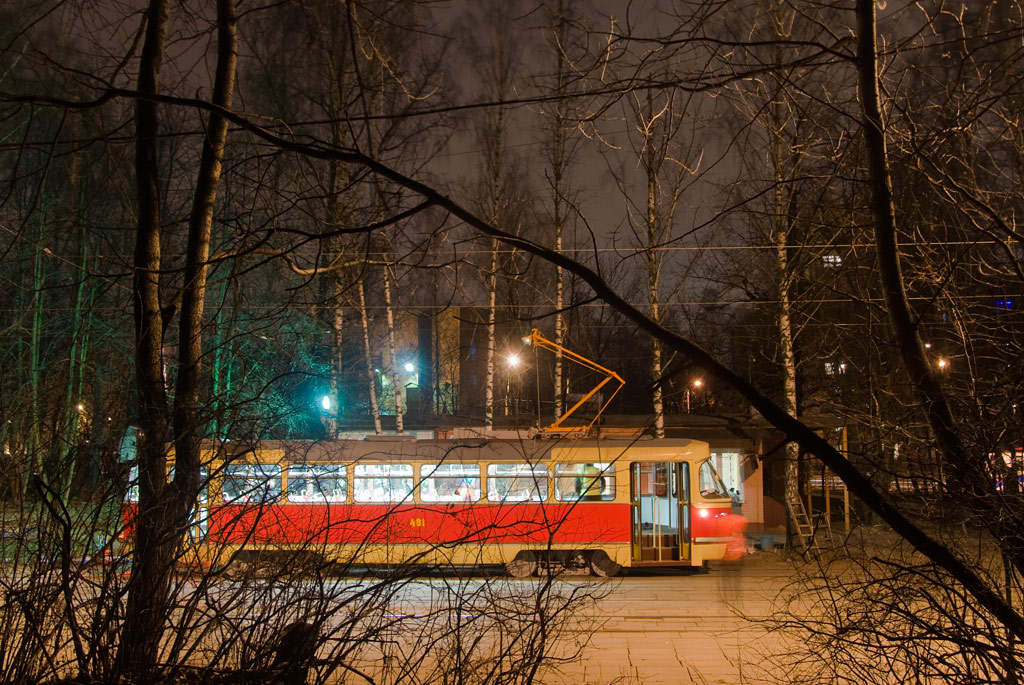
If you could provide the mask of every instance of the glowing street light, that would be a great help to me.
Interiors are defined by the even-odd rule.
[[[697,392],[703,385],[702,379],[698,378],[693,380],[689,387],[688,385],[685,392],[686,408],[688,415],[691,411],[691,392]],[[692,385],[692,391],[690,390]]]
[[[404,364],[404,368],[406,372],[411,373],[415,370],[415,365],[411,362],[407,362]]]
[[[937,363],[938,367],[940,370],[944,370],[948,367],[949,363],[945,358],[940,358]]]
[[[320,403],[321,406],[324,411],[329,411],[331,408],[331,400],[330,396],[326,395],[321,398]]]
[[[511,385],[513,373],[519,369],[521,362],[520,356],[513,352],[507,354],[505,358],[505,362],[509,370],[506,376],[505,409],[504,410],[505,416],[509,416],[511,412],[512,396],[512,390]],[[517,387],[519,382],[519,377],[516,373]]]

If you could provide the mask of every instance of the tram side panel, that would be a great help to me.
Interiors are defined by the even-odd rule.
[[[318,493],[311,501],[290,502],[289,470],[298,466],[287,462],[276,451],[269,463],[210,463],[210,472],[215,474],[201,498],[203,523],[200,542],[203,561],[223,565],[242,549],[256,551],[311,549],[326,559],[345,563],[396,564],[414,560],[419,563],[502,564],[512,561],[521,552],[570,551],[605,552],[612,562],[621,566],[644,565],[633,552],[635,546],[629,461],[622,459],[603,465],[611,487],[594,489],[572,500],[559,490],[574,482],[586,481],[581,464],[545,466],[542,501],[490,501],[505,496],[492,487],[501,477],[487,473],[494,464],[471,465],[480,476],[474,481],[476,501],[424,502],[426,479],[413,484],[413,469],[417,475],[429,466],[419,462],[404,463],[408,478],[403,502],[354,502],[351,478],[355,465],[328,465],[347,475],[335,480],[333,494]],[[689,558],[677,560],[674,565],[700,565],[706,560],[723,558],[730,536],[735,534],[735,517],[729,517],[731,500],[709,488],[701,464],[693,463],[689,469],[692,493],[688,525]],[[576,460],[587,465],[602,457],[593,451],[576,450]],[[134,507],[130,495],[124,509],[126,528],[129,536]],[[508,472],[511,465],[506,464],[496,471]],[[300,482],[294,469],[291,478]]]

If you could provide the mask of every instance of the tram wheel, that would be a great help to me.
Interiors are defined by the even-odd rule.
[[[622,570],[622,566],[616,563],[601,549],[592,553],[589,560],[589,568],[591,573],[597,577],[606,577],[618,575]]]

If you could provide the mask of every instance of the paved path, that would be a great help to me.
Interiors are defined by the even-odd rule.
[[[763,654],[786,647],[755,621],[769,614],[773,600],[794,574],[792,566],[774,553],[757,552],[741,561],[716,563],[707,574],[685,575],[675,572],[601,580],[569,578],[557,581],[556,593],[582,595],[582,614],[573,615],[576,631],[550,638],[556,641],[552,656],[572,658],[583,646],[582,658],[565,662],[555,671],[545,670],[536,682],[542,685],[618,684],[622,685],[776,683],[786,680],[766,672]],[[481,613],[464,603],[451,615],[443,608],[453,603],[448,593],[456,586],[465,597],[482,597],[489,606],[487,598],[518,597],[508,607],[530,606],[535,592],[540,592],[545,580],[539,578],[519,580],[497,578],[462,581],[424,580],[410,586],[395,614],[410,617],[431,615],[450,622],[457,615],[472,618]],[[409,682],[409,676],[394,669],[415,662],[416,681],[428,684],[445,664],[436,662],[431,643],[438,631],[424,623],[422,630],[411,628],[414,624],[398,622],[396,632],[377,649],[366,650],[357,666],[383,683]],[[595,603],[587,599],[603,594]]]
[[[709,574],[690,576],[629,577],[619,580],[614,590],[599,606],[606,621],[593,636],[581,662],[564,667],[562,675],[565,683],[641,683],[645,685],[685,683],[752,683],[781,682],[778,677],[766,672],[763,653],[784,648],[776,636],[771,636],[752,619],[769,614],[772,600],[792,576],[792,567],[776,555],[759,553],[746,561],[715,565]]]

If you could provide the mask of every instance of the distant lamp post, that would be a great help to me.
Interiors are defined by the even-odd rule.
[[[320,401],[320,407],[326,412],[330,412],[332,404],[330,396],[324,395]]]
[[[948,368],[949,364],[948,360],[944,358],[939,358],[937,362],[938,369],[943,371]]]
[[[701,389],[703,385],[702,379],[698,378],[692,381],[690,385],[687,386],[685,394],[686,400],[686,410],[688,414],[691,413],[691,394],[695,393]]]
[[[415,369],[415,365],[411,362],[406,362],[404,366],[405,371],[408,373],[412,373]]]
[[[513,374],[519,369],[521,363],[521,359],[517,353],[510,353],[505,357],[505,362],[508,369],[506,377],[505,416],[509,416],[511,412],[511,405],[512,401],[511,390],[511,382]]]

